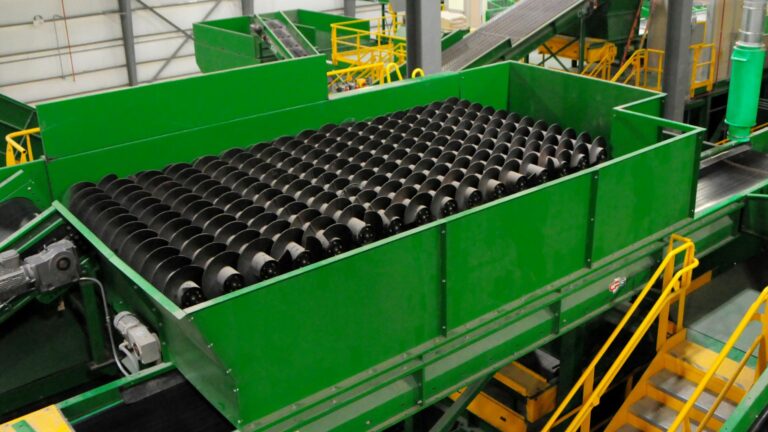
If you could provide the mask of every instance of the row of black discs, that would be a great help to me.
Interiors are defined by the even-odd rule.
[[[70,197],[71,210],[132,267],[184,308],[199,302],[374,241],[591,166],[607,159],[606,141],[526,117],[455,99],[375,118],[371,121],[326,126],[244,149],[232,149],[217,157],[205,156],[190,164],[174,164],[161,171],[146,171],[124,179],[110,174],[97,184],[84,182],[73,187]]]

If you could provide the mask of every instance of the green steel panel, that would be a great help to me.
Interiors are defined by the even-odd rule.
[[[757,151],[763,152],[764,153],[768,153],[768,129],[762,129],[751,136],[752,148]]]
[[[274,64],[254,66],[180,80],[170,81],[38,105],[47,157],[54,159],[127,143],[149,137],[155,137],[269,111],[274,111],[327,99],[327,87],[325,81],[325,60],[322,55],[281,62],[277,68]],[[290,85],[264,85],[264,83],[283,82],[287,77],[316,76],[315,79],[290,80]]]
[[[548,119],[550,123],[558,122],[565,127],[571,127],[578,130],[586,130],[595,135],[600,135],[610,139],[610,144],[617,145],[611,134],[612,108],[659,94],[635,87],[621,85],[593,78],[586,78],[575,74],[543,68],[537,66],[519,63],[511,63],[509,93],[509,109],[538,118]]]
[[[440,229],[433,228],[378,245],[347,257],[320,264],[303,272],[300,278],[296,274],[277,279],[249,293],[244,292],[191,312],[196,324],[213,344],[213,350],[240,383],[241,418],[250,419],[260,418],[299,399],[310,395],[438,336],[440,329]],[[243,329],[257,338],[244,337]],[[402,251],[419,251],[408,255]],[[246,383],[260,383],[256,387]]]
[[[54,197],[61,198],[69,186],[78,181],[97,180],[109,173],[124,175],[147,169],[157,169],[174,162],[189,162],[202,155],[215,154],[230,148],[247,146],[283,135],[296,134],[307,128],[317,128],[327,123],[367,119],[383,113],[404,109],[420,104],[425,104],[459,94],[460,83],[457,75],[441,75],[407,82],[375,87],[353,94],[346,94],[328,100],[326,90],[323,86],[323,102],[309,104],[285,110],[259,114],[258,107],[253,108],[254,115],[233,118],[228,121],[185,130],[141,140],[126,146],[117,146],[96,151],[56,159],[48,163]],[[179,123],[185,121],[178,111],[166,113],[164,119],[170,123]],[[281,70],[292,62],[278,62],[265,65],[257,66],[249,69],[273,68]],[[107,109],[111,99],[106,97],[98,104],[98,109]],[[240,71],[224,71],[221,75],[236,74]],[[318,74],[315,80],[324,85],[324,79]],[[113,164],[113,160],[120,160],[120,165]],[[88,170],[81,170],[81,166],[89,166]]]
[[[10,167],[0,167],[0,203],[13,198],[25,198],[30,200],[39,209],[43,209],[49,206],[52,199],[50,191],[47,167],[44,160],[37,160],[30,162]]]
[[[134,309],[162,335],[166,357],[234,424],[255,422],[242,427],[246,431],[279,424],[275,429],[328,430],[340,425],[346,431],[387,425],[444,397],[457,388],[611,307],[607,301],[589,302],[591,296],[603,294],[606,279],[633,253],[632,262],[646,260],[639,273],[660,254],[662,237],[686,224],[706,223],[686,219],[686,215],[661,213],[661,218],[675,219],[654,231],[629,224],[636,217],[624,208],[619,215],[610,214],[627,192],[643,189],[647,178],[625,178],[623,168],[640,177],[656,172],[658,161],[647,154],[677,158],[676,172],[668,175],[682,183],[670,187],[659,178],[656,197],[643,192],[644,211],[677,201],[689,211],[694,190],[691,183],[684,189],[682,171],[695,172],[698,129],[655,119],[645,113],[629,113],[653,130],[663,125],[684,130],[684,135],[576,175],[432,224],[182,311],[120,260],[57,202],[54,206],[96,246],[113,303]],[[625,152],[634,145],[625,123],[612,127],[611,107],[659,95],[650,92],[515,63],[470,72],[463,81],[460,74],[443,74],[349,93],[327,100],[323,75],[309,75],[310,87],[322,87],[323,97],[284,105],[271,101],[221,115],[220,104],[208,104],[209,119],[201,107],[196,124],[186,124],[187,107],[161,113],[163,122],[179,126],[171,130],[150,129],[140,138],[122,130],[106,131],[104,148],[55,159],[48,164],[56,198],[74,181],[97,179],[108,172],[124,174],[181,161],[330,123],[365,118],[453,96],[470,97],[602,135],[612,132],[612,146]],[[236,79],[244,88],[286,74],[297,62],[284,62],[204,76],[184,89],[197,94],[232,88],[226,78],[237,79],[245,70],[253,80]],[[586,270],[589,245],[612,256]],[[90,107],[105,111],[117,100],[109,94]],[[626,231],[610,241],[601,223]],[[505,226],[527,221],[525,232],[510,233]],[[500,78],[511,87],[498,93],[495,81]],[[478,238],[494,245],[487,250],[475,247]],[[647,102],[637,110],[650,112],[659,105]],[[60,110],[51,120],[74,115]],[[277,90],[268,89],[265,97],[276,97]],[[505,256],[493,261],[490,250]],[[512,80],[500,74],[507,66]],[[632,295],[631,286],[617,297]],[[494,93],[510,94],[509,102]],[[561,311],[574,318],[561,319]]]
[[[462,72],[458,75],[461,82],[461,97],[470,101],[492,106],[497,109],[503,109],[507,108],[509,88],[509,73],[510,67],[508,63],[499,63]],[[488,92],[488,87],[489,83],[493,83],[493,91]]]
[[[621,109],[615,109],[612,114],[613,120],[611,126],[611,143],[622,143],[611,147],[611,156],[615,158],[626,155],[654,144],[661,141],[661,128],[649,125],[648,117],[635,115],[638,113],[650,116],[661,116],[663,95],[656,95]]]
[[[197,23],[193,24],[193,29],[195,48],[195,55],[198,67],[205,73],[251,65],[260,63],[260,54],[257,50],[258,43],[254,37],[248,33],[250,21],[247,17],[238,17],[220,21],[224,22],[235,21],[227,24],[242,23],[245,27],[244,32],[214,27],[215,22]]]
[[[694,198],[690,192],[695,189],[697,178],[694,169],[698,164],[699,141],[696,135],[690,133],[643,150],[630,156],[625,156],[602,168],[599,174],[599,184],[595,212],[595,233],[591,260],[596,261],[637,241],[693,215]]]
[[[0,93],[0,128],[8,128],[14,130],[20,130],[36,126],[36,124],[30,124],[34,122],[35,109],[28,105]],[[3,141],[3,149],[5,144]]]
[[[721,432],[743,432],[757,429],[751,429],[754,423],[760,415],[768,406],[768,374],[763,373],[754,384],[721,428]]]
[[[446,224],[447,328],[453,329],[479,316],[532,293],[552,282],[582,268],[585,264],[590,209],[591,175],[586,173],[557,182],[476,210]]]

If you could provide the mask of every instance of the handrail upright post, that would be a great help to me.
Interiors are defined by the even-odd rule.
[[[590,398],[594,390],[594,386],[595,370],[591,369],[584,383],[583,388],[583,395],[582,404],[585,404]],[[590,432],[591,414],[591,408],[585,416],[580,428],[582,432]]]
[[[768,361],[768,307],[763,301],[763,308],[767,308],[762,313],[758,311],[757,313],[761,327],[761,341],[758,347],[758,359],[756,367],[756,372],[757,376],[761,375],[765,371]]]

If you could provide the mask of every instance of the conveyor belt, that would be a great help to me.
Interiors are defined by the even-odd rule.
[[[524,0],[502,13],[496,16],[489,22],[443,52],[443,71],[458,71],[470,66],[479,59],[502,44],[509,42],[511,49],[525,43],[543,27],[548,25],[584,2],[584,0]]]
[[[768,155],[751,150],[718,162],[704,169],[700,173],[697,189],[696,210],[698,212],[714,205],[732,196],[755,186],[768,179]]]

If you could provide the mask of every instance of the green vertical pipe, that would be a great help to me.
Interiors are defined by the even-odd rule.
[[[737,142],[748,142],[751,130],[756,124],[760,89],[765,58],[765,46],[751,46],[737,43],[731,57],[732,66],[726,117],[726,122],[729,126],[728,135],[729,140]]]
[[[763,43],[763,33],[766,11],[766,0],[744,0],[742,8],[742,20],[739,35],[739,39],[736,43],[731,58],[731,79],[726,116],[726,122],[729,126],[728,135],[729,140],[736,142],[748,142],[752,127],[756,124],[760,89],[765,58],[765,47]]]

